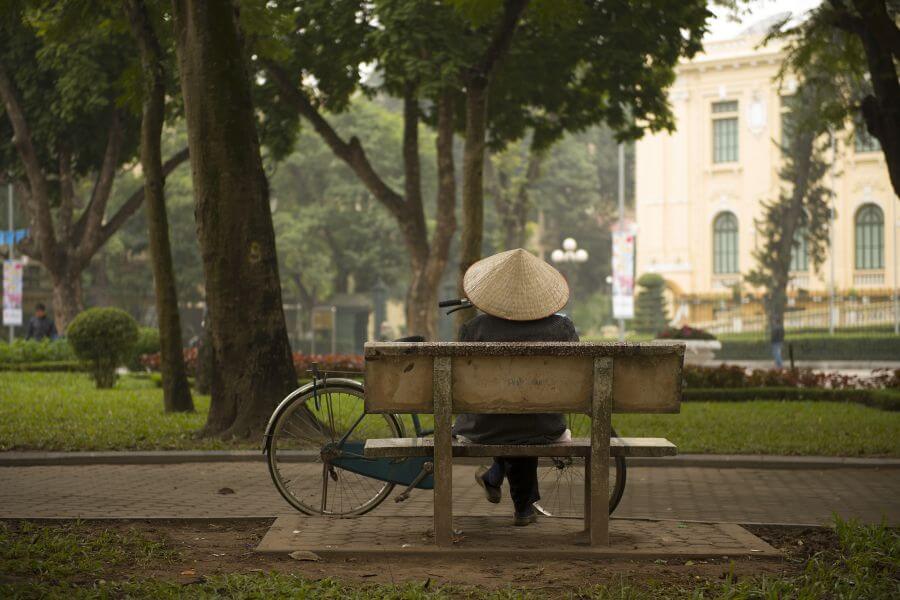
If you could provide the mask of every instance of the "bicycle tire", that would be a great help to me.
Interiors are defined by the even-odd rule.
[[[267,460],[269,473],[279,493],[294,508],[304,514],[340,517],[352,517],[368,513],[386,499],[394,487],[393,483],[385,482],[349,471],[333,464],[328,458],[335,445],[342,437],[364,410],[364,392],[346,384],[326,384],[311,390],[280,406],[273,422]],[[396,416],[391,414],[364,415],[347,440],[362,441],[371,437],[403,437],[403,428]],[[329,502],[328,487],[331,482],[337,483],[339,497],[336,504]],[[341,409],[335,409],[336,400],[341,401]],[[368,427],[369,422],[375,422],[378,426]],[[316,488],[320,481],[321,486],[317,495]],[[320,473],[320,478],[309,476]]]
[[[557,517],[582,518],[584,513],[584,502],[583,493],[585,460],[579,457],[568,457],[560,459],[539,458],[538,477],[541,499],[535,506],[545,516]],[[609,514],[613,513],[621,502],[627,478],[627,469],[625,457],[610,457]],[[589,423],[589,418],[585,415],[574,415],[567,415],[567,422],[575,437],[588,431],[581,419]],[[611,436],[616,437],[616,431],[611,429]]]

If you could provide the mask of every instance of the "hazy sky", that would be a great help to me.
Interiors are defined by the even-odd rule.
[[[741,10],[737,23],[729,15],[730,11],[713,5],[711,9],[717,16],[713,21],[706,39],[711,40],[719,40],[735,37],[748,27],[765,18],[786,11],[791,11],[796,15],[802,14],[820,4],[821,0],[757,0]]]

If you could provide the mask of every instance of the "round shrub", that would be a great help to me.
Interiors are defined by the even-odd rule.
[[[138,337],[133,349],[131,358],[128,363],[129,370],[134,371],[139,371],[144,370],[140,360],[141,356],[160,352],[160,335],[158,329],[149,327],[140,327],[138,331]]]
[[[94,379],[98,388],[111,388],[115,381],[115,369],[131,358],[134,347],[138,339],[138,329],[136,321],[125,311],[115,308],[93,308],[80,313],[69,325],[67,331],[68,340],[78,358],[89,364]]]
[[[637,280],[637,284],[642,288],[638,293],[635,303],[635,318],[633,322],[634,329],[640,333],[649,333],[656,334],[666,328],[668,320],[665,298],[663,294],[665,286],[665,279],[657,273],[646,273]]]

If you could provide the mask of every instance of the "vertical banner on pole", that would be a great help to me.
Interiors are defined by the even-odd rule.
[[[612,233],[612,276],[613,316],[617,319],[634,319],[634,268],[635,246],[635,234],[633,225],[623,225],[614,229]]]
[[[21,326],[23,321],[22,299],[23,297],[23,277],[24,263],[20,260],[5,260],[3,266],[3,324],[6,326]]]

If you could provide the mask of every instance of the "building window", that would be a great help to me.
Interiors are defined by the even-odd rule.
[[[713,257],[714,261],[713,270],[715,274],[732,274],[738,272],[738,221],[735,215],[729,212],[719,214],[714,220],[713,229]]]
[[[856,153],[861,153],[876,152],[881,150],[880,144],[877,138],[870,134],[862,118],[858,117],[854,119],[854,148]]]
[[[713,122],[713,163],[719,163],[738,162],[738,101],[724,101],[712,103]]]
[[[861,207],[857,212],[855,220],[855,267],[859,270],[869,270],[884,269],[884,216],[882,210],[874,204],[868,204]]]
[[[809,257],[808,253],[807,228],[802,226],[795,229],[794,242],[791,251],[790,271],[795,272],[804,272],[808,271],[808,261]]]

